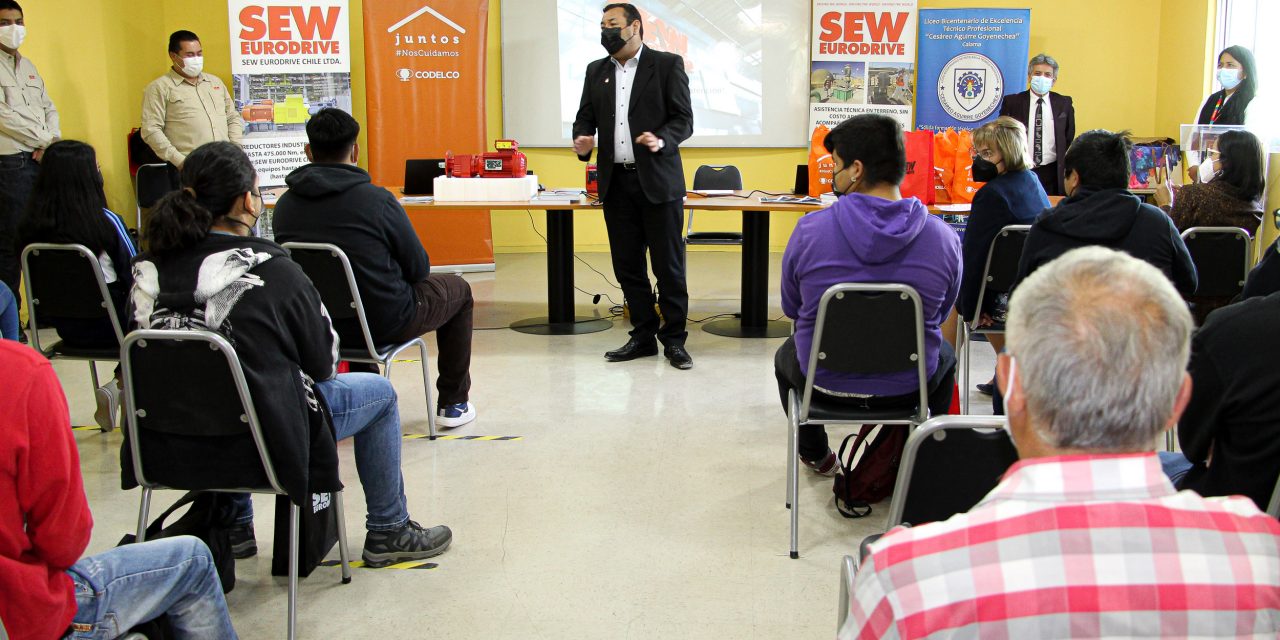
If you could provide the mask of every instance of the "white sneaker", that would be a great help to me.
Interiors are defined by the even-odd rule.
[[[461,426],[475,420],[476,416],[476,410],[473,404],[469,402],[464,402],[439,408],[437,414],[435,422],[438,427],[445,428],[453,428]]]
[[[114,379],[95,390],[95,399],[97,407],[94,416],[101,431],[110,433],[115,427],[115,418],[119,414],[120,392]]]

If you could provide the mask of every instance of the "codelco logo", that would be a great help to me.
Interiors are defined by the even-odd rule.
[[[397,69],[396,76],[403,82],[408,82],[413,79],[456,79],[460,78],[460,72],[456,71],[416,71],[406,68]]]

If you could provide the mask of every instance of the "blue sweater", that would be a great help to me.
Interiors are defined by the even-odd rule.
[[[984,185],[975,193],[962,244],[963,250],[964,272],[957,306],[962,317],[971,320],[975,317],[981,281],[991,244],[1003,227],[1009,225],[1031,225],[1039,214],[1051,206],[1043,187],[1034,173],[1025,170],[1002,174]]]
[[[922,299],[928,375],[935,373],[941,340],[940,325],[949,314],[958,293],[961,273],[960,241],[956,235],[940,218],[929,214],[925,206],[914,198],[892,201],[856,194],[841,197],[833,206],[802,217],[791,236],[783,258],[781,290],[783,311],[795,321],[795,339],[801,371],[807,371],[818,306],[823,292],[837,283],[900,283],[914,287]],[[866,376],[833,372],[819,368],[815,384],[827,390],[881,396],[906,394],[916,390],[918,382],[913,371],[883,376]]]

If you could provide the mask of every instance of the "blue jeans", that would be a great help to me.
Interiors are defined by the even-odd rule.
[[[0,281],[0,339],[19,340],[19,313],[16,299],[14,295],[9,289],[7,285]]]
[[[1176,487],[1187,473],[1192,469],[1193,465],[1182,452],[1171,452],[1161,451],[1157,453],[1164,473]]]
[[[340,374],[332,379],[316,383],[316,389],[324,398],[332,414],[337,440],[355,437],[355,453],[357,470],[365,493],[367,507],[366,528],[370,531],[394,530],[403,526],[409,519],[401,469],[401,435],[397,395],[390,381],[379,375],[368,373]],[[237,505],[236,524],[249,524],[253,517],[252,505],[248,494],[234,494]]]
[[[189,535],[118,547],[97,555],[82,558],[66,572],[73,580],[78,608],[69,638],[94,640],[115,638],[124,634],[131,628],[167,613],[176,638],[236,638],[210,551],[202,541]]]

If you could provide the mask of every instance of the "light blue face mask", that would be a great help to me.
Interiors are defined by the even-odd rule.
[[[1217,70],[1216,77],[1218,81],[1224,89],[1229,90],[1233,89],[1239,85],[1241,81],[1241,71],[1238,69],[1223,68]]]
[[[1043,76],[1033,76],[1030,80],[1030,84],[1032,91],[1041,96],[1048,94],[1053,84],[1053,79]]]

